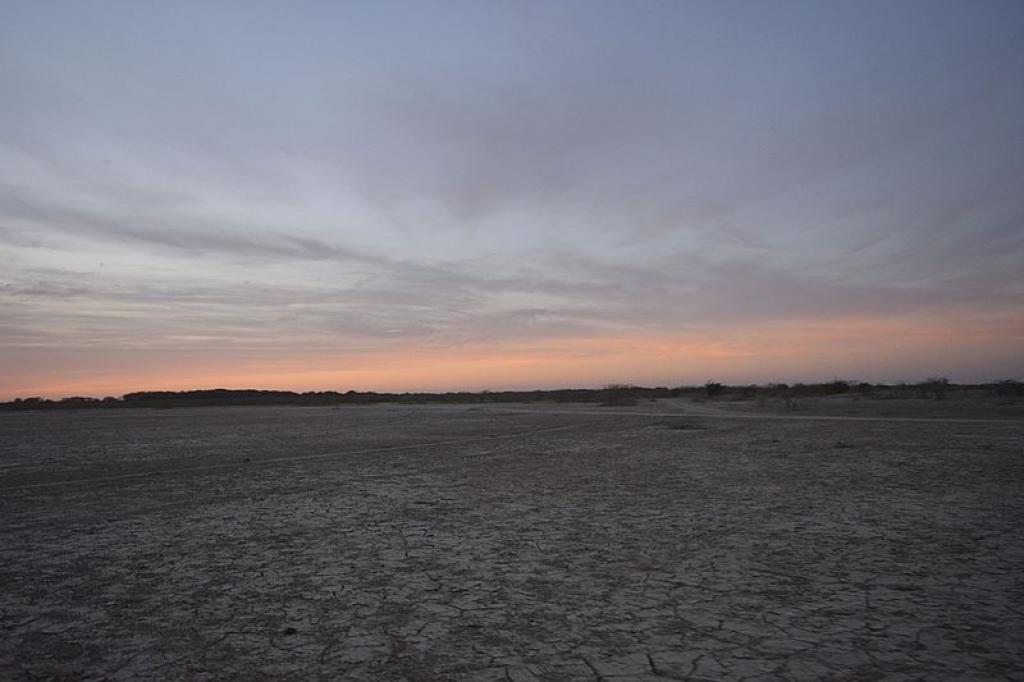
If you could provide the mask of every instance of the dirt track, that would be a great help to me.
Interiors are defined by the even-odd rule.
[[[711,407],[672,417],[687,406],[667,402],[623,410],[507,408],[261,408],[13,414],[0,416],[2,677],[349,677],[353,679],[697,679],[1024,679],[1024,534],[1019,521],[1024,492],[1024,424],[1018,421],[921,421],[733,418]]]

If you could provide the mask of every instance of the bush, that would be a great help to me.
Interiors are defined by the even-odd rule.
[[[929,395],[933,396],[935,400],[943,400],[947,397],[949,389],[951,385],[948,379],[943,377],[931,377],[917,384],[921,394],[925,396]]]
[[[995,384],[993,389],[996,396],[1003,397],[1008,397],[1019,398],[1024,397],[1024,382],[1010,379],[1000,381]]]
[[[725,388],[724,384],[708,380],[705,385],[705,393],[708,398],[712,398],[724,392]]]
[[[637,390],[634,386],[622,384],[609,384],[601,391],[601,405],[610,407],[619,406],[630,406],[637,404],[636,395]]]

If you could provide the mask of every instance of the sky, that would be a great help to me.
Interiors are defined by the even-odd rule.
[[[242,387],[302,390],[425,390],[581,387],[625,382],[652,385],[832,380],[913,381],[938,375],[965,382],[1024,377],[1024,5],[1017,1],[559,1],[187,2],[6,0],[0,4],[0,397],[114,395],[136,390]]]

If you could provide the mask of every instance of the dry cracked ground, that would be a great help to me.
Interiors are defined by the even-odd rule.
[[[827,679],[1024,679],[1024,425],[1019,410],[992,420],[890,417],[824,418],[820,410],[806,415],[752,414],[666,401],[629,408],[510,406],[177,409],[0,414],[0,677],[93,679],[318,678],[366,680]]]

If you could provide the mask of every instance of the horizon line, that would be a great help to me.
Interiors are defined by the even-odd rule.
[[[276,388],[228,388],[224,387],[181,389],[147,389],[130,391],[117,395],[85,395],[81,394],[50,397],[40,395],[18,396],[0,401],[0,405],[30,401],[57,402],[74,400],[101,401],[112,399],[123,400],[126,396],[140,394],[172,394],[176,395],[219,392],[236,393],[248,392],[290,394],[298,396],[335,394],[340,395],[395,395],[441,396],[455,394],[467,394],[471,395],[577,391],[597,392],[612,389],[658,390],[689,390],[702,389],[709,384],[716,383],[725,388],[771,388],[820,387],[841,383],[854,390],[859,386],[889,388],[918,386],[941,380],[951,387],[967,388],[992,386],[1004,383],[1021,383],[1020,379],[1009,377],[979,382],[958,383],[939,374],[914,381],[901,380],[882,382],[835,378],[827,381],[724,382],[711,379],[704,383],[686,383],[670,385],[647,385],[624,382],[608,382],[599,386],[564,386],[556,388],[509,388],[387,391],[350,389],[344,390],[336,389],[300,390]]]

